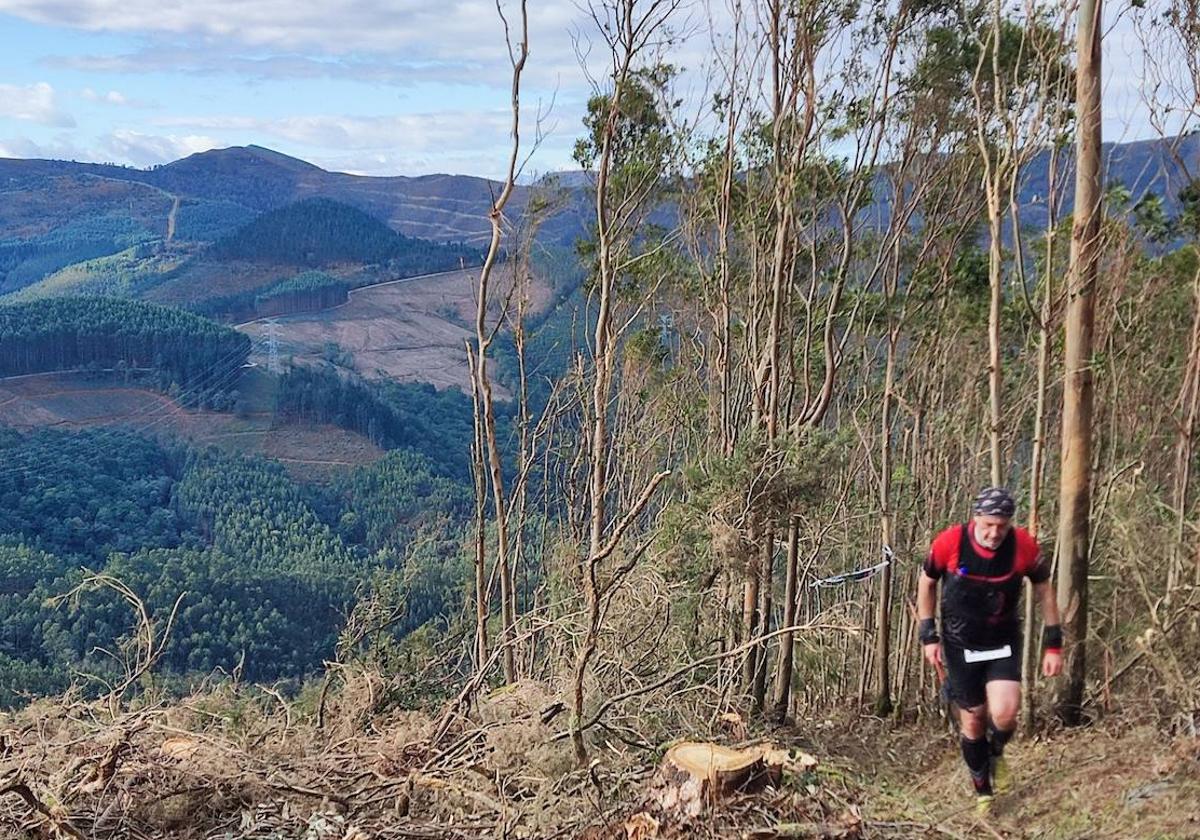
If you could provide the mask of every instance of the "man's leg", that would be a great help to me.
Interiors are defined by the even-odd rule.
[[[1011,787],[1011,777],[1007,763],[1003,756],[1004,749],[1015,733],[1020,703],[1020,682],[1006,679],[995,679],[986,683],[987,707],[989,718],[988,731],[994,783],[998,792],[1004,792]]]
[[[960,743],[963,758],[969,770],[975,793],[983,800],[990,801],[992,793],[990,773],[990,752],[986,736],[987,699],[984,669],[977,663],[966,663],[961,648],[943,643],[943,657],[946,667],[949,696],[959,709]]]
[[[1015,733],[1020,703],[1021,660],[1018,652],[1022,648],[1018,639],[1012,643],[1013,653],[1010,657],[989,662],[986,683],[989,712],[989,736],[992,758],[992,781],[997,792],[1005,792],[1012,787],[1011,772],[1004,754],[1004,748]]]
[[[1002,754],[1004,747],[1015,733],[1020,705],[1020,681],[992,680],[986,684],[987,705],[993,754]]]
[[[992,795],[990,772],[990,752],[986,734],[986,706],[981,704],[970,708],[960,708],[959,713],[961,739],[960,744],[964,760],[969,770],[975,791],[979,795]]]

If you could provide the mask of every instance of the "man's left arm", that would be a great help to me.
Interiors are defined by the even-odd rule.
[[[1049,579],[1033,585],[1035,595],[1041,606],[1041,613],[1044,627],[1043,640],[1042,670],[1045,677],[1057,676],[1062,672],[1063,664],[1062,649],[1063,641],[1055,590]]]

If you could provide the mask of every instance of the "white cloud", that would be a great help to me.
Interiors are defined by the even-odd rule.
[[[496,156],[485,151],[464,151],[433,154],[426,152],[375,152],[319,154],[311,157],[309,161],[331,172],[342,172],[355,175],[386,176],[446,173],[498,178]]]
[[[196,135],[154,135],[131,130],[119,129],[101,138],[100,153],[103,159],[143,167],[170,162],[197,152],[204,151],[226,145],[208,136]]]
[[[48,126],[68,128],[75,125],[74,119],[68,114],[60,110],[57,105],[55,92],[52,86],[44,81],[25,86],[0,84],[0,117],[5,117],[32,122]]]
[[[371,150],[435,151],[440,152],[482,148],[504,139],[509,129],[509,114],[504,111],[448,111],[435,113],[394,115],[374,117],[315,115],[280,118],[261,118],[241,116],[193,117],[171,117],[155,121],[155,125],[208,131],[264,134],[293,143],[330,149]]]
[[[229,76],[256,81],[324,79],[356,81],[406,87],[428,82],[492,85],[502,87],[508,84],[508,77],[467,56],[459,60],[429,60],[417,61],[385,58],[321,57],[287,54],[251,57],[233,51],[228,43],[196,46],[146,47],[135,52],[118,55],[57,56],[45,59],[43,63],[52,67],[65,67],[90,73],[117,73],[144,74],[152,72],[174,72],[200,76]]]
[[[156,135],[127,130],[118,130],[97,138],[93,144],[81,147],[69,134],[61,134],[48,141],[35,141],[23,135],[0,140],[0,157],[86,161],[145,167],[170,162],[194,153],[228,145],[208,137],[197,135]]]
[[[79,96],[88,101],[122,107],[134,107],[138,108],[151,107],[146,103],[140,100],[131,98],[116,90],[110,90],[106,92],[100,92],[88,87],[81,89]]]
[[[297,3],[292,0],[211,0],[202,4],[175,0],[0,0],[0,10],[24,19],[51,26],[182,39],[209,49],[231,44],[263,51],[357,57],[366,55],[402,62],[437,60],[490,66],[498,62],[508,63],[501,26],[494,5],[486,0],[392,0],[343,0],[326,3]],[[567,31],[577,11],[572,3],[530,4],[531,35],[545,67],[565,57],[574,62]],[[177,57],[185,67],[192,59],[185,53]],[[516,9],[505,10],[511,22],[515,20]]]
[[[68,136],[60,136],[49,141],[39,143],[23,136],[17,136],[0,141],[0,157],[11,158],[90,161],[97,159],[93,151],[79,147]]]

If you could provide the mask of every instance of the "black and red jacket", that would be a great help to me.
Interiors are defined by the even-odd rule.
[[[1028,577],[1033,583],[1043,583],[1050,578],[1050,568],[1042,557],[1037,541],[1024,528],[1012,527],[996,551],[990,550],[976,542],[970,522],[950,527],[936,537],[923,568],[928,576],[942,581],[942,634],[947,643],[974,649],[992,648],[1017,642],[1020,636],[1019,604],[1023,578]]]

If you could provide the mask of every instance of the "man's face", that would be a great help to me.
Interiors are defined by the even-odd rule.
[[[975,539],[979,544],[991,550],[997,549],[1007,535],[1011,525],[1011,518],[995,515],[982,515],[976,514],[974,518]]]

